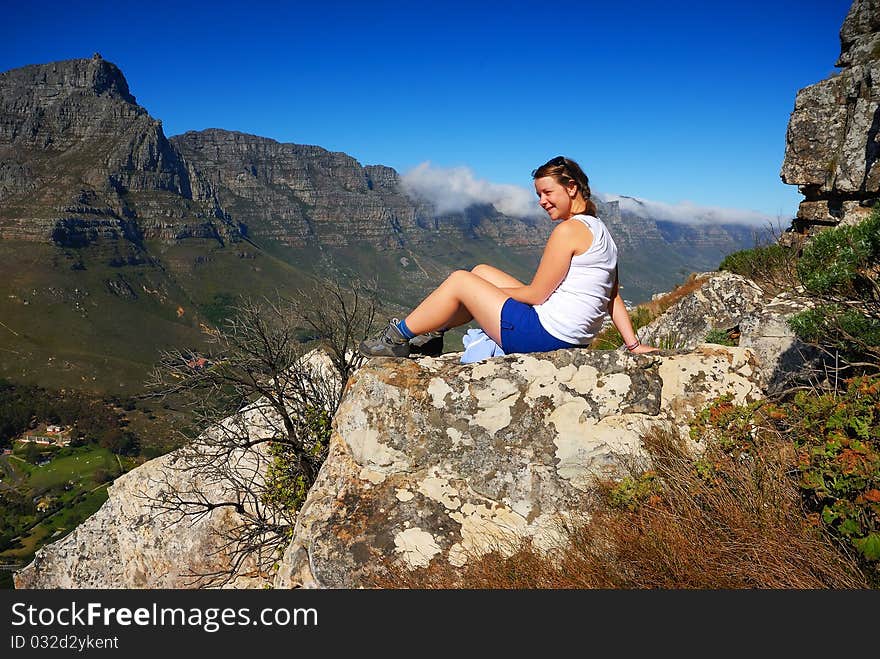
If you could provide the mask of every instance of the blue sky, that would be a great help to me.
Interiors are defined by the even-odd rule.
[[[682,203],[754,211],[786,220],[795,214],[801,195],[779,179],[788,120],[798,90],[830,76],[839,53],[839,32],[851,0],[779,0],[697,3],[674,0],[662,2],[382,2],[159,2],[144,3],[106,2],[20,2],[4,7],[4,25],[0,30],[0,69],[100,54],[121,68],[137,101],[162,122],[167,136],[214,126],[348,153],[363,164],[385,164],[405,173],[421,165],[437,172],[464,172],[478,183],[529,188],[532,168],[561,153],[580,161],[597,192],[633,196],[670,205]]]

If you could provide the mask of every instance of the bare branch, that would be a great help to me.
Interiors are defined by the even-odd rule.
[[[225,526],[214,553],[222,568],[192,575],[194,585],[204,587],[228,584],[246,565],[256,565],[259,573],[268,573],[289,541],[298,508],[327,454],[330,422],[341,401],[348,379],[362,363],[356,344],[371,332],[376,314],[375,288],[357,282],[348,287],[332,282],[322,284],[322,299],[298,290],[291,298],[240,300],[233,317],[208,333],[208,350],[203,353],[184,349],[164,352],[146,384],[153,397],[174,397],[188,414],[189,423],[177,430],[186,440],[174,462],[173,471],[154,483],[149,496],[151,508],[169,524],[198,524],[226,509],[234,512],[232,523]],[[310,344],[299,340],[305,327],[312,335]]]

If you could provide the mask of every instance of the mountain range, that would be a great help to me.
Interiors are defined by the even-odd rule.
[[[0,378],[115,392],[135,390],[162,347],[201,344],[204,327],[216,322],[235,297],[314,286],[314,277],[376,277],[389,314],[413,305],[450,271],[488,261],[526,280],[532,275],[553,224],[548,218],[510,217],[487,205],[473,205],[460,212],[439,213],[432,203],[407,195],[396,170],[379,164],[364,166],[345,153],[214,128],[166,138],[161,123],[137,103],[120,68],[96,54],[91,58],[28,66],[0,73],[0,319]],[[755,229],[741,224],[680,224],[621,209],[616,202],[599,203],[599,212],[620,246],[622,294],[634,303],[674,287],[692,271],[714,270],[725,254],[755,245]]]

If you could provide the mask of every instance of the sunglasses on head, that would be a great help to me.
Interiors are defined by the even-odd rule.
[[[566,165],[566,161],[565,157],[561,156],[557,156],[549,161],[547,165],[554,166]]]

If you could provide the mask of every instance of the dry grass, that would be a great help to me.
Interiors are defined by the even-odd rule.
[[[653,466],[647,479],[639,465],[633,465],[632,477],[650,485],[629,499],[620,497],[620,488],[611,483],[597,484],[597,507],[590,518],[567,529],[569,547],[554,554],[542,554],[525,538],[518,545],[473,558],[461,570],[439,560],[424,569],[410,571],[396,564],[384,566],[384,574],[374,585],[383,588],[542,589],[862,589],[871,587],[854,561],[808,520],[791,470],[795,460],[790,443],[769,432],[756,439],[754,451],[729,453],[710,444],[699,461],[688,455],[679,439],[669,432],[655,431],[643,438]]]
[[[701,287],[710,278],[707,276],[699,276],[695,273],[692,273],[685,282],[673,290],[656,299],[639,306],[645,307],[652,315],[655,318],[667,310],[674,304]]]

